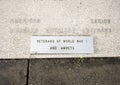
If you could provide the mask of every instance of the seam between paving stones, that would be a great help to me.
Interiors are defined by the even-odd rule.
[[[30,59],[27,59],[27,70],[26,81],[26,85],[29,85],[29,79],[30,67]]]

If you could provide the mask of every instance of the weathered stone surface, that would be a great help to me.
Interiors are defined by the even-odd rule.
[[[25,60],[0,60],[0,85],[26,85],[26,81],[27,67],[27,61]]]
[[[105,57],[103,56],[109,57],[114,56],[112,57],[120,56],[120,35],[119,37],[120,31],[120,0],[0,0],[0,59],[13,58],[29,58],[30,56],[30,44],[31,36],[36,35],[40,36],[43,35],[58,35],[56,36],[62,35],[79,36],[83,35],[92,36],[94,37],[94,44],[95,50],[94,54],[87,54],[81,55],[83,54],[73,55],[53,55],[50,57],[72,57],[76,56],[77,57]],[[35,56],[31,56],[31,58],[44,58],[51,56],[49,55],[33,55]]]
[[[83,59],[77,58],[79,59],[47,59],[31,60],[30,67],[29,84],[30,85],[120,85],[120,58],[114,58],[94,59]]]

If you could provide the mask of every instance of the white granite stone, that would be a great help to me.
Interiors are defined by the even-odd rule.
[[[12,58],[45,58],[50,57],[48,58],[61,57],[119,57],[120,55],[120,35],[119,37],[120,31],[120,0],[0,0],[0,57],[1,59]],[[35,35],[39,36],[44,35],[50,35],[50,36],[54,35],[60,36],[58,35],[72,36],[70,35],[79,36],[93,36],[94,38],[94,47],[95,51],[94,54],[75,54],[69,55],[63,54],[59,55],[55,54],[51,55],[40,55],[42,54],[36,55],[31,55],[30,52],[30,42],[31,44],[30,37]],[[95,22],[96,19],[102,20],[106,20],[105,22],[99,23]]]

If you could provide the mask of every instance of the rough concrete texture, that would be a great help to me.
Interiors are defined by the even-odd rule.
[[[27,66],[27,61],[25,60],[0,60],[0,85],[26,85],[26,80]]]
[[[91,59],[93,58],[87,59],[82,58],[84,59],[77,58],[79,59],[42,59],[36,60],[38,59],[32,60],[30,62],[30,66],[29,81],[29,85],[120,85],[120,58],[112,58],[96,59],[98,58]]]

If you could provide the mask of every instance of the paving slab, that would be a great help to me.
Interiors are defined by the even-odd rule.
[[[30,61],[30,66],[29,81],[29,85],[120,85],[120,58],[86,58],[78,58],[76,59],[34,59]]]
[[[26,81],[27,67],[27,61],[25,60],[0,60],[0,85],[26,85]]]

